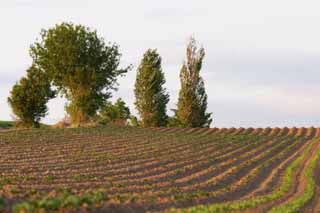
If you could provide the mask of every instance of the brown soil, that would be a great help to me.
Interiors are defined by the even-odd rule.
[[[302,147],[288,158],[282,162],[279,166],[274,169],[269,173],[267,178],[261,183],[259,187],[252,191],[244,197],[240,199],[249,199],[257,195],[259,195],[266,194],[262,192],[269,191],[270,191],[272,185],[278,185],[278,181],[273,181],[277,179],[281,182],[281,178],[280,175],[293,160],[302,153],[304,149],[308,146],[309,143],[305,143]]]
[[[319,213],[320,211],[320,175],[320,161],[318,161],[314,171],[314,175],[313,175],[316,185],[315,191],[315,195],[311,201],[299,212],[304,213]]]
[[[1,144],[0,157],[0,175],[13,181],[7,187],[15,187],[22,193],[13,195],[7,190],[3,192],[9,206],[20,201],[30,199],[38,199],[46,195],[57,187],[71,189],[78,195],[86,191],[102,188],[108,196],[123,195],[127,196],[136,195],[138,200],[134,202],[119,200],[112,198],[101,209],[88,209],[93,212],[144,212],[148,210],[163,210],[173,207],[188,207],[200,203],[205,204],[238,200],[272,190],[281,182],[281,175],[285,169],[295,158],[295,154],[305,144],[305,140],[314,136],[317,129],[299,129],[277,128],[273,129],[233,128],[212,129],[204,128],[150,128],[149,131],[141,130],[131,133],[111,131],[80,134],[69,129],[64,130],[69,134],[62,133],[47,135],[39,133],[14,137],[12,142],[11,138]],[[302,190],[303,183],[297,173],[296,187],[291,196],[280,202],[286,202]],[[27,194],[30,189],[38,189],[40,194],[35,195]],[[199,197],[193,197],[189,200],[190,193]],[[75,178],[80,173],[83,179]],[[297,140],[296,135],[304,136]],[[209,192],[210,196],[201,193]],[[152,196],[158,196],[155,201]],[[185,196],[180,200],[179,195]]]
[[[266,212],[272,208],[272,207],[284,204],[299,196],[303,193],[306,186],[306,181],[304,177],[303,171],[314,156],[316,152],[316,150],[320,147],[320,143],[316,143],[311,150],[311,154],[307,156],[299,167],[294,175],[292,186],[293,186],[288,193],[279,199],[258,206],[258,207],[244,211],[240,211],[242,212],[251,213],[260,213]]]

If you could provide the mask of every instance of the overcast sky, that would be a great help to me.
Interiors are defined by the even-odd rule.
[[[263,1],[251,0],[192,0],[163,0],[159,1],[145,0],[112,0],[0,0],[0,120],[11,119],[11,111],[7,103],[7,98],[13,85],[25,72],[31,62],[28,50],[30,45],[39,37],[39,33],[42,28],[46,29],[62,22],[71,22],[85,25],[97,30],[99,35],[110,41],[120,44],[123,66],[134,64],[134,69],[119,81],[120,85],[119,91],[114,93],[114,98],[122,97],[129,105],[132,111],[136,112],[133,105],[134,100],[133,89],[137,66],[147,48],[157,48],[163,59],[163,68],[167,82],[166,86],[170,93],[169,109],[176,106],[179,87],[179,71],[185,56],[185,48],[189,37],[193,35],[206,51],[202,75],[205,81],[208,98],[208,110],[212,112],[215,120],[212,126],[222,127],[313,126],[320,126],[320,24],[319,1],[283,0],[267,0]],[[64,100],[59,98],[49,102],[49,114],[43,121],[52,124],[64,116]]]

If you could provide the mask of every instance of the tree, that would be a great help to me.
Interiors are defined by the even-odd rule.
[[[111,97],[111,90],[115,90],[117,85],[117,77],[122,75],[128,71],[130,67],[119,69],[119,65],[121,56],[118,46],[110,43],[106,44],[103,38],[98,37],[97,32],[83,26],[70,23],[62,23],[48,30],[42,30],[40,41],[36,41],[31,47],[30,54],[33,59],[34,63],[47,73],[53,84],[61,94],[65,95],[69,102],[66,108],[74,127],[86,122],[96,115],[96,113],[104,104],[107,99]]]
[[[140,123],[142,127],[149,127],[166,126],[168,117],[166,113],[166,106],[169,100],[169,96],[165,88],[163,87],[166,81],[161,66],[161,58],[157,52],[157,50],[153,50],[149,49],[145,53],[142,60],[140,65],[137,71],[137,75],[135,85],[135,89],[134,91],[136,100],[135,103],[136,109],[137,109],[141,119]]]
[[[13,112],[18,118],[21,126],[28,127],[39,127],[39,123],[42,117],[44,117],[47,113],[48,109],[46,104],[49,100],[55,96],[55,91],[51,90],[49,78],[37,67],[34,65],[27,70],[27,76],[22,78],[19,82],[14,85],[10,93],[10,97],[8,97],[8,102],[11,107]]]
[[[181,126],[180,122],[179,121],[175,115],[173,116],[171,116],[168,118],[167,127],[177,127]]]
[[[111,102],[107,102],[105,106],[101,109],[99,117],[100,117],[100,123],[104,124],[108,124],[113,123],[113,124],[117,123],[126,124],[127,120],[130,119],[131,116],[129,108],[126,105],[124,101],[120,98],[113,104]]]
[[[200,71],[202,67],[202,63],[205,56],[205,52],[204,48],[198,49],[195,39],[192,37],[187,47],[187,57],[186,62],[183,63],[180,74],[181,90],[180,88],[179,96],[176,113],[176,116],[179,126],[186,127],[209,127],[212,121],[211,117],[211,113],[206,113],[207,107],[207,96],[205,90],[204,81],[200,75]]]
[[[137,117],[133,115],[131,115],[129,119],[129,125],[132,126],[137,127],[141,126],[139,121]]]

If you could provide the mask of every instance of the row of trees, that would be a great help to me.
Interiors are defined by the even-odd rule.
[[[211,125],[211,114],[206,112],[207,104],[207,96],[205,92],[204,83],[200,75],[201,66],[205,53],[203,48],[198,49],[195,40],[192,38],[187,48],[187,58],[182,67],[180,75],[181,87],[177,106],[174,116],[170,118],[167,114],[167,105],[170,96],[164,87],[165,79],[161,66],[161,58],[156,50],[149,49],[144,55],[140,65],[138,68],[134,92],[136,99],[135,105],[140,116],[140,120],[130,115],[130,110],[120,98],[113,104],[107,100],[111,97],[112,91],[117,89],[117,79],[133,68],[129,66],[124,68],[119,67],[121,56],[118,45],[111,43],[106,43],[103,38],[97,36],[97,32],[83,26],[70,23],[62,23],[48,30],[41,30],[41,38],[30,47],[30,55],[32,59],[32,65],[27,71],[27,75],[14,85],[8,101],[14,113],[19,119],[23,126],[29,126],[38,127],[40,120],[48,113],[47,102],[59,94],[67,98],[66,110],[73,126],[78,126],[93,120],[98,120],[103,124],[131,118],[131,124],[145,127],[168,126],[195,127],[205,127]]]
[[[164,87],[165,79],[161,66],[161,58],[156,50],[148,50],[144,55],[141,63],[138,69],[135,87],[135,94],[136,100],[135,104],[141,118],[140,124],[144,127],[171,126],[188,127],[209,127],[212,121],[211,117],[211,113],[207,113],[207,96],[205,91],[204,82],[200,74],[200,72],[205,54],[204,48],[198,48],[195,39],[191,38],[190,42],[187,47],[187,60],[183,63],[180,74],[180,81],[181,87],[178,100],[177,109],[174,109],[174,117],[169,118],[167,114],[167,104],[169,101],[169,95]]]

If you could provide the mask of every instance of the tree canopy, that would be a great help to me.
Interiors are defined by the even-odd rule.
[[[117,86],[117,78],[127,72],[129,67],[123,69],[119,68],[120,60],[121,56],[118,45],[109,43],[107,45],[102,37],[98,37],[97,32],[85,27],[81,25],[75,25],[71,23],[62,23],[48,30],[42,30],[41,35],[41,39],[35,42],[31,47],[30,54],[35,64],[44,71],[57,89],[57,91],[66,96],[69,101],[67,111],[71,118],[73,125],[78,125],[89,120],[103,106],[105,102],[111,95],[111,90],[115,90]]]
[[[117,80],[131,69],[131,66],[120,68],[121,55],[118,44],[107,42],[98,35],[96,31],[82,25],[76,25],[72,23],[61,23],[47,30],[43,29],[40,34],[40,38],[30,46],[30,55],[33,60],[32,66],[27,70],[27,75],[14,85],[8,101],[15,115],[27,126],[37,126],[41,118],[45,116],[48,110],[46,104],[50,99],[59,94],[67,98],[66,111],[72,126],[79,126],[98,119],[103,123],[109,123],[118,120],[130,120],[131,125],[145,127],[173,126],[188,127],[209,127],[212,121],[211,114],[207,112],[207,96],[203,79],[200,74],[205,53],[204,47],[198,48],[195,39],[192,37],[187,47],[187,55],[186,60],[183,64],[180,73],[180,80],[181,86],[177,106],[172,117],[167,116],[167,105],[169,101],[169,95],[165,87],[166,80],[162,68],[162,59],[156,49],[148,49],[144,54],[137,71],[134,89],[135,101],[134,103],[139,115],[139,119],[131,115],[129,109],[125,104],[122,99],[118,99],[113,105],[109,100],[113,91],[117,90],[118,84]]]
[[[200,71],[202,67],[202,63],[205,56],[205,51],[202,47],[199,49],[196,42],[192,37],[187,47],[187,57],[186,62],[184,62],[181,69],[180,76],[181,88],[179,92],[179,96],[176,113],[176,119],[179,126],[186,127],[209,127],[212,121],[211,117],[211,113],[206,113],[207,107],[207,95],[205,91],[204,81],[200,75]]]
[[[120,124],[125,125],[128,119],[130,119],[131,115],[130,112],[129,107],[127,107],[124,101],[120,98],[113,104],[108,101],[102,108],[99,114],[99,117],[100,123],[105,124]]]
[[[47,113],[48,109],[46,104],[49,100],[55,96],[55,91],[51,90],[50,83],[46,75],[39,68],[33,65],[27,70],[27,76],[23,78],[13,86],[13,88],[10,93],[10,97],[8,97],[8,102],[11,107],[13,112],[18,119],[20,125],[26,127],[39,127],[39,123],[42,117],[44,117]]]
[[[168,117],[166,113],[166,106],[169,100],[169,96],[165,88],[164,89],[165,79],[164,74],[161,67],[161,58],[156,50],[149,49],[145,53],[138,69],[136,78],[135,87],[134,91],[136,100],[135,103],[136,109],[137,109],[141,119],[140,124],[143,127],[149,127],[166,126]]]

